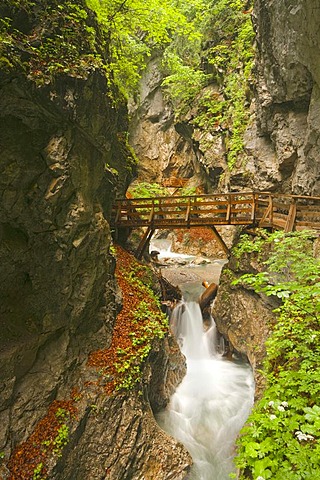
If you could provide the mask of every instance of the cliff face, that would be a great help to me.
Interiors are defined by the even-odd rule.
[[[293,5],[285,1],[261,1],[256,1],[253,19],[257,34],[256,81],[256,118],[257,130],[253,129],[247,132],[246,150],[250,157],[251,171],[256,177],[254,184],[255,188],[267,188],[300,194],[319,195],[320,191],[319,180],[320,175],[319,150],[320,115],[319,111],[320,93],[320,64],[317,54],[320,44],[320,34],[317,21],[318,15],[318,8],[312,0],[300,0]]]
[[[116,181],[105,167],[115,151],[121,151],[121,146],[116,135],[122,120],[106,101],[106,81],[98,73],[85,81],[66,78],[58,80],[54,86],[41,89],[20,77],[2,77],[0,87],[1,177],[0,249],[1,273],[0,283],[1,311],[1,384],[5,386],[2,391],[0,449],[13,445],[18,441],[24,440],[48,405],[65,388],[90,350],[108,342],[116,308],[113,276],[114,262],[109,252],[111,238],[108,223],[104,216],[112,202]],[[124,171],[126,159],[119,154],[115,161]]]
[[[161,86],[163,77],[159,69],[160,58],[156,56],[148,63],[147,68],[142,77],[140,85],[139,99],[135,102],[131,102],[130,107],[131,116],[130,127],[130,142],[139,160],[138,165],[138,180],[142,181],[162,183],[166,184],[166,179],[188,179],[195,177],[193,181],[195,185],[206,180],[201,177],[201,169],[199,164],[193,139],[188,125],[175,125],[173,110],[164,95]]]
[[[1,146],[0,183],[1,208],[0,213],[0,329],[0,384],[0,478],[31,478],[41,472],[41,477],[62,479],[112,478],[154,478],[152,470],[158,467],[157,478],[170,478],[168,472],[175,471],[177,478],[183,477],[191,462],[187,452],[173,440],[166,439],[156,426],[150,406],[155,410],[166,404],[173,389],[184,374],[184,361],[167,339],[157,345],[144,374],[144,397],[135,394],[109,397],[95,386],[102,380],[96,369],[87,367],[88,353],[110,345],[114,321],[120,308],[120,294],[114,277],[115,259],[110,249],[111,235],[108,220],[115,195],[123,196],[135,170],[135,164],[126,143],[128,124],[127,111],[124,103],[99,69],[92,69],[82,77],[57,74],[53,82],[46,80],[40,87],[21,68],[0,71],[0,142]],[[61,426],[70,433],[63,438],[61,429],[58,449],[65,448],[61,457],[47,447],[47,458],[34,456],[33,447],[43,447],[49,439],[42,435],[62,414]],[[161,468],[153,463],[159,444],[166,444]],[[71,419],[67,408],[70,400],[78,414]],[[27,25],[26,10],[17,11],[17,15]],[[171,457],[172,449],[180,452],[175,461]],[[176,365],[176,372],[170,372],[172,365]]]
[[[250,118],[244,136],[244,149],[238,155],[234,166],[230,169],[226,160],[227,151],[228,125],[223,123],[210,128],[194,126],[194,121],[199,113],[197,105],[200,98],[195,99],[184,119],[173,128],[171,124],[169,107],[164,102],[157,83],[156,95],[152,95],[152,89],[146,81],[143,85],[143,106],[147,103],[148,109],[141,108],[139,117],[133,117],[133,145],[141,162],[140,169],[143,179],[150,178],[154,181],[161,181],[164,176],[177,175],[196,176],[198,180],[209,191],[218,191],[250,189],[312,195],[320,195],[319,141],[320,121],[319,105],[320,97],[319,61],[317,55],[320,45],[320,34],[317,22],[318,8],[312,0],[299,0],[293,5],[285,0],[271,1],[257,0],[252,15],[256,36],[256,52],[251,84],[244,102]],[[220,85],[213,83],[200,94],[221,101],[229,99],[224,97],[223,77]],[[143,149],[153,152],[164,152],[165,155],[153,154],[153,163]],[[168,112],[165,123],[158,122],[163,112]]]

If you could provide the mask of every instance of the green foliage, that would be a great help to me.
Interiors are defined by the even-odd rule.
[[[216,111],[215,120],[215,127],[221,127],[226,133],[225,137],[228,165],[231,170],[234,166],[238,155],[243,149],[243,135],[249,120],[247,96],[248,88],[252,67],[254,54],[253,45],[254,34],[250,16],[243,13],[245,1],[221,0],[215,3],[212,13],[213,21],[211,27],[216,33],[220,31],[216,44],[207,50],[208,61],[213,69],[213,74],[217,82],[221,84],[222,99],[216,96],[213,100],[213,106],[208,110],[208,114],[212,117],[212,110]],[[195,126],[199,120],[195,118]],[[203,106],[207,108],[204,102]]]
[[[255,252],[260,253],[265,245],[265,238],[258,236],[254,238],[246,234],[245,234],[241,236],[241,241],[233,248],[232,253],[236,258],[240,258],[243,254],[247,253],[251,253]]]
[[[65,424],[63,423],[59,428],[56,436],[53,442],[54,447],[53,452],[59,455],[60,456],[61,455],[61,451],[66,444],[68,443],[69,439],[69,427]]]
[[[147,60],[154,50],[163,48],[171,42],[172,32],[186,39],[192,36],[193,27],[187,21],[178,5],[169,0],[151,0],[147,2],[140,0],[86,0],[88,6],[97,13],[99,22],[102,27],[109,42],[110,66],[116,82],[125,94],[134,91]]]
[[[262,399],[255,407],[244,428],[239,443],[240,448],[237,463],[242,472],[241,478],[268,479],[282,480],[318,478],[320,474],[319,457],[320,422],[319,417],[320,372],[318,367],[320,356],[320,333],[319,329],[320,311],[320,260],[312,256],[312,232],[304,231],[287,234],[277,232],[266,237],[264,241],[270,252],[268,259],[264,263],[267,270],[261,274],[243,276],[233,284],[240,282],[268,295],[274,295],[282,300],[282,304],[276,311],[278,319],[266,344],[267,350],[264,372],[267,379],[267,386]],[[248,244],[247,237],[243,243]]]
[[[177,119],[184,114],[190,109],[192,102],[205,85],[207,76],[203,72],[195,66],[185,64],[182,58],[174,51],[168,49],[164,54],[163,61],[163,67],[168,73],[162,84],[164,90],[170,98],[174,105],[175,109],[175,115]]]
[[[168,196],[169,194],[168,190],[164,187],[159,184],[155,183],[142,182],[129,189],[129,193],[135,198],[151,198],[162,196]]]
[[[109,248],[109,252],[112,256],[116,257],[116,249],[114,245],[112,243]]]
[[[197,187],[190,187],[186,186],[182,188],[179,193],[180,196],[195,196],[197,193]]]
[[[50,83],[56,74],[64,74],[76,77],[86,78],[92,70],[102,67],[105,63],[102,58],[101,53],[97,48],[97,38],[98,34],[88,10],[84,8],[83,2],[79,0],[75,2],[67,1],[61,3],[57,1],[47,2],[43,0],[35,3],[18,0],[14,2],[5,0],[3,5],[9,15],[0,21],[0,31],[1,65],[6,71],[14,68],[23,71],[28,77],[39,85]],[[21,10],[29,18],[24,24],[18,21]]]
[[[254,53],[253,44],[254,34],[250,16],[244,10],[248,2],[240,0],[217,0],[209,2],[196,1],[192,10],[188,4],[185,7],[185,14],[191,18],[198,33],[209,39],[208,46],[204,46],[201,62],[195,51],[200,48],[196,41],[191,43],[192,47],[188,50],[179,48],[179,44],[174,41],[164,55],[165,70],[168,74],[163,83],[173,102],[178,119],[189,111],[191,105],[196,108],[196,113],[192,121],[194,126],[212,134],[216,132],[224,135],[229,169],[233,168],[238,156],[243,150],[243,135],[249,120],[248,103],[248,84],[250,80]],[[213,83],[220,88],[214,89],[204,87]]]
[[[43,468],[44,466],[42,462],[40,462],[35,468],[33,474],[32,480],[42,480],[43,478],[42,474],[43,472]]]
[[[58,419],[62,421],[70,417],[70,414],[66,409],[62,408],[58,408],[55,414]]]
[[[111,83],[115,82],[125,96],[135,90],[142,70],[154,50],[164,48],[172,41],[172,33],[186,39],[192,37],[193,27],[187,20],[179,7],[170,0],[151,0],[147,2],[140,0],[68,0],[61,2],[57,0],[33,2],[22,0],[3,0],[1,7],[5,13],[0,20],[0,66],[7,71],[13,68],[21,70],[39,85],[52,82],[57,74],[64,74],[85,79],[92,70],[102,69]],[[21,10],[28,19],[24,24],[20,24]]]
[[[61,425],[58,430],[56,436],[53,441],[53,452],[59,456],[61,456],[61,452],[64,447],[69,441],[69,428],[66,423],[70,417],[70,412],[62,408],[58,408],[55,414]]]

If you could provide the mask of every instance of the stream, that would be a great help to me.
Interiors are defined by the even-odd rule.
[[[187,374],[173,395],[167,408],[158,414],[156,419],[162,429],[183,443],[192,456],[194,464],[187,480],[230,480],[229,474],[235,471],[233,460],[235,452],[235,440],[249,413],[253,403],[254,389],[253,375],[250,366],[246,363],[238,360],[228,361],[222,355],[214,319],[204,325],[200,308],[197,300],[204,289],[201,285],[201,281],[195,281],[194,275],[217,282],[223,262],[219,261],[203,266],[193,266],[190,275],[184,274],[187,280],[191,277],[193,281],[186,281],[180,285],[183,295],[183,301],[174,310],[170,320],[170,324],[187,362]],[[158,245],[152,244],[160,252],[159,259],[176,256],[168,250],[162,251]],[[177,269],[189,267],[174,267],[177,276]],[[182,256],[187,260],[187,256]]]

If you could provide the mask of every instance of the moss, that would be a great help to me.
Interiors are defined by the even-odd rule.
[[[225,142],[227,159],[230,170],[234,167],[238,156],[243,150],[243,135],[249,120],[248,97],[248,83],[251,77],[254,51],[253,44],[254,34],[250,16],[244,13],[244,2],[218,1],[213,11],[212,34],[215,39],[212,43],[210,48],[206,50],[204,54],[212,72],[214,82],[220,85],[219,92],[211,93],[204,92],[198,99],[198,112],[193,121],[195,126],[213,133],[215,130],[220,135],[222,130]],[[223,32],[217,35],[221,26],[223,24]]]
[[[63,74],[85,79],[90,72],[97,68],[105,68],[107,64],[107,44],[98,27],[93,14],[85,5],[82,0],[71,1],[41,0],[34,2],[23,0],[3,0],[0,9],[0,68],[6,72],[16,72],[25,74],[39,86],[52,82],[56,74]]]

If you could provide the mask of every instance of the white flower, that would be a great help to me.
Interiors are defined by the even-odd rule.
[[[285,410],[284,406],[280,405],[276,408],[280,411],[285,411]]]
[[[274,414],[270,415],[269,419],[270,417],[270,420],[272,420],[276,419],[276,415],[272,415]]]
[[[265,478],[261,476],[259,476],[255,479],[258,480],[265,480]]]
[[[267,404],[271,407],[274,406],[274,401],[271,401]]]
[[[305,441],[312,440],[315,438],[312,435],[308,434],[306,434],[300,431],[296,431],[295,434],[296,435],[298,440],[301,441]]]
[[[282,401],[284,402],[281,402],[281,405],[285,408],[289,407],[288,406],[288,403],[286,401]]]

